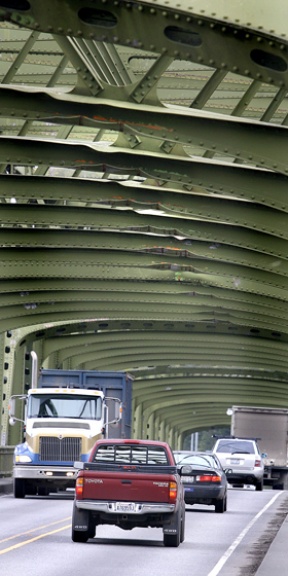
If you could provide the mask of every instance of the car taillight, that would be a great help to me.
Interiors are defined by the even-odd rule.
[[[255,460],[255,467],[261,467],[261,460]]]
[[[76,498],[82,498],[83,494],[84,484],[84,478],[82,477],[80,477],[76,479],[75,492]]]
[[[202,474],[204,475],[200,475],[196,476],[196,481],[199,482],[208,482],[219,483],[221,482],[221,478],[219,475],[215,474],[216,475],[208,474]]]
[[[176,501],[177,497],[177,483],[173,481],[172,480],[169,484],[169,501],[170,503],[174,503]]]

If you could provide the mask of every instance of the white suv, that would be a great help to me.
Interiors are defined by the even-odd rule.
[[[229,483],[235,486],[242,486],[246,484],[254,485],[257,491],[263,490],[264,463],[256,441],[252,439],[227,437],[217,439],[212,451],[216,454],[226,472],[227,479]]]

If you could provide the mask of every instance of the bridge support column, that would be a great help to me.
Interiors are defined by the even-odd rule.
[[[142,430],[143,422],[143,417],[142,404],[138,404],[135,408],[133,407],[135,404],[135,400],[133,400],[132,407],[132,413],[134,416],[134,421],[133,425],[132,436],[137,439],[137,438],[141,439],[144,437],[143,434],[143,428]],[[145,436],[146,438],[146,433]]]
[[[155,416],[154,429],[154,439],[159,441],[160,437],[159,439],[160,422],[159,417],[158,415],[156,418]]]
[[[13,445],[22,441],[23,435],[23,424],[18,421],[13,427],[9,423],[9,419],[8,406],[10,397],[15,394],[21,394],[25,393],[24,382],[24,368],[25,346],[21,348],[19,346],[22,336],[18,330],[12,331],[8,331],[0,336],[0,346],[1,378],[2,389],[1,398],[1,445]],[[24,412],[23,407],[23,403],[19,402],[16,405],[16,418],[23,418]]]
[[[154,413],[151,413],[148,419],[147,428],[147,438],[150,440],[154,440],[155,436],[155,426]]]
[[[159,433],[159,440],[162,441],[166,441],[165,432],[166,423],[163,419],[160,424]]]

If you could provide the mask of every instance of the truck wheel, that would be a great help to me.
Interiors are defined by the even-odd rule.
[[[179,534],[172,534],[174,535],[168,534],[164,534],[164,539],[163,539],[165,548],[166,547],[178,547],[180,543],[180,539]]]
[[[182,513],[181,521],[180,538],[180,543],[184,542],[185,538],[185,509],[183,515]]]
[[[14,497],[17,498],[24,498],[26,494],[25,489],[25,480],[21,479],[14,479],[14,489],[13,487],[14,493]]]
[[[164,533],[163,542],[165,547],[178,547],[180,543],[181,539],[181,510],[177,513],[176,517],[176,521],[175,524],[177,527],[177,532],[174,534],[168,534]]]
[[[80,531],[74,530],[72,527],[72,541],[75,542],[86,543],[89,538],[89,531]]]
[[[43,486],[38,486],[38,496],[47,496],[49,493],[49,491],[47,487]]]
[[[27,484],[29,485],[25,487],[26,495],[32,496],[33,494],[33,496],[37,494],[37,489],[36,485],[32,484]]]
[[[88,511],[79,511],[76,506],[74,501],[73,505],[72,522],[72,542],[86,542],[90,538],[94,538],[96,529],[94,523],[91,519]],[[75,529],[75,525],[76,527],[82,526],[86,528],[85,530],[79,530]]]

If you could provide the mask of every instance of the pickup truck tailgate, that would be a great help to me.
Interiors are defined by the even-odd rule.
[[[117,475],[106,472],[93,472],[85,471],[82,499],[103,500],[115,500],[139,502],[169,502],[169,495],[170,481],[175,483],[175,476],[150,473],[150,474],[138,472],[136,474],[132,472],[118,472]]]

